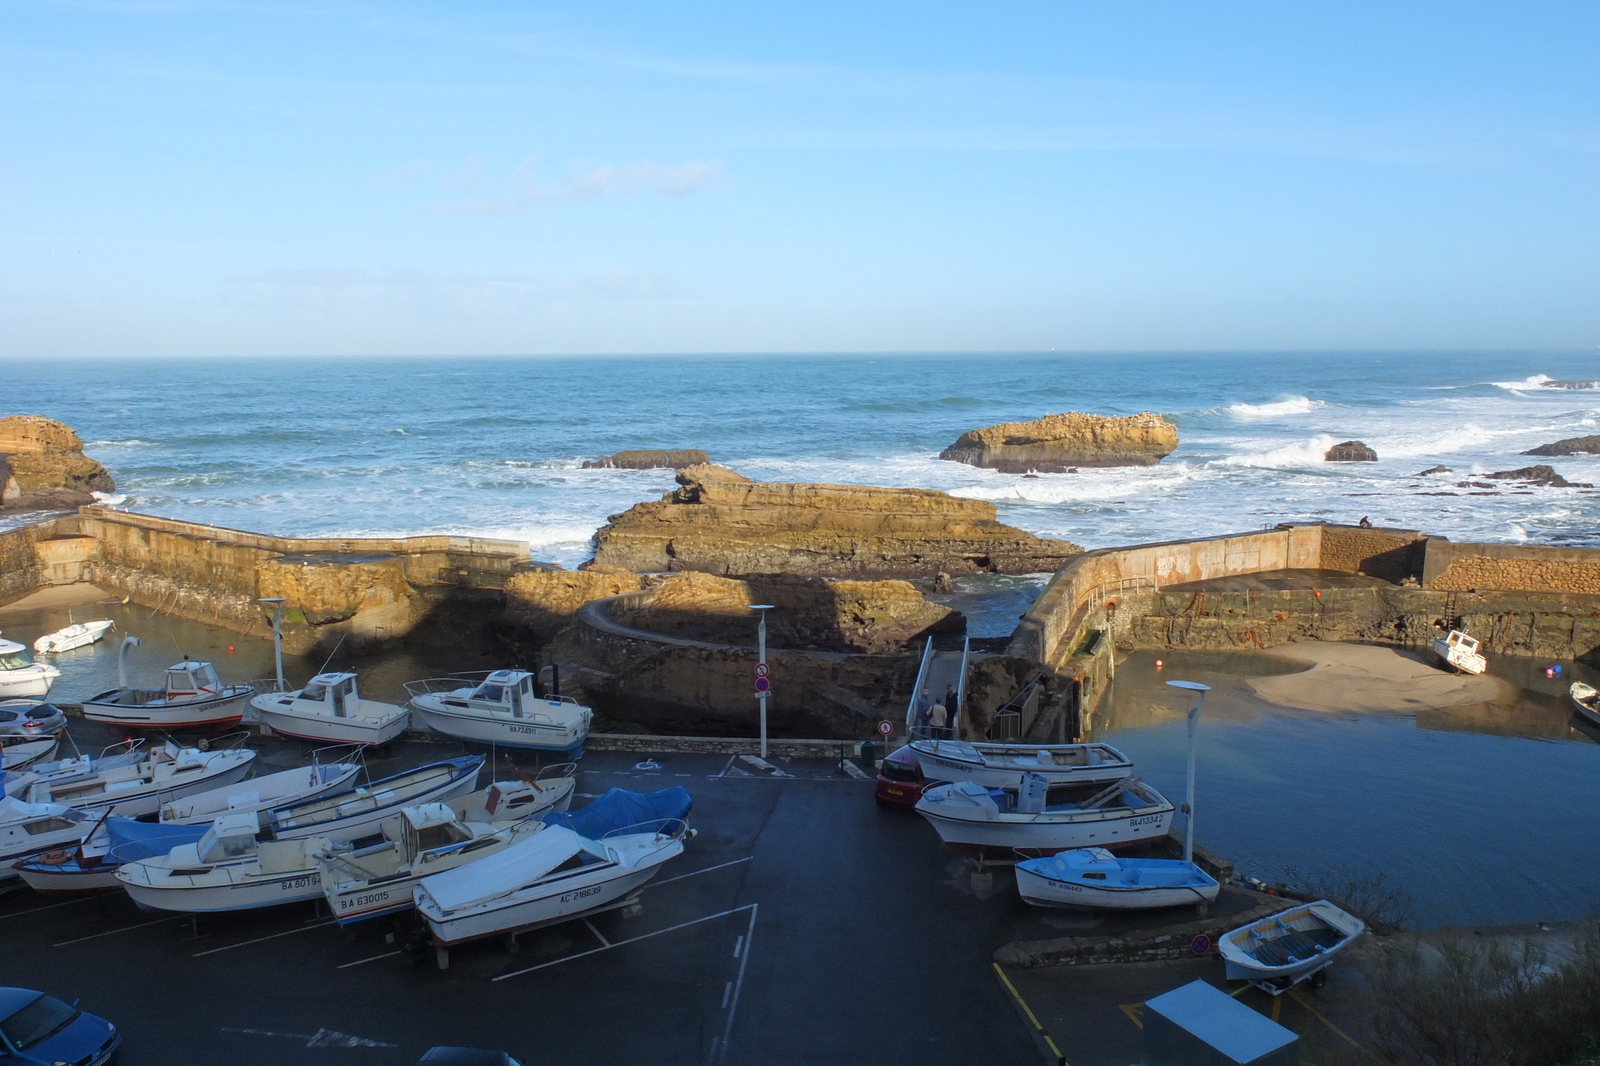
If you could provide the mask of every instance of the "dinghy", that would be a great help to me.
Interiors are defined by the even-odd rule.
[[[1230,980],[1246,980],[1274,995],[1317,975],[1332,963],[1334,954],[1366,930],[1364,923],[1327,901],[1318,901],[1295,907],[1223,934],[1218,941],[1218,949],[1226,964],[1226,977]]]
[[[171,824],[209,825],[219,816],[230,813],[253,813],[261,815],[270,809],[302,803],[324,796],[350,791],[363,767],[358,763],[318,764],[287,770],[196,794],[161,805],[158,820]]]
[[[1478,651],[1479,643],[1476,639],[1459,630],[1451,630],[1446,636],[1433,638],[1432,649],[1449,666],[1468,674],[1481,674],[1486,671],[1487,665],[1485,657]]]
[[[1196,761],[1195,737],[1204,696],[1210,687],[1195,682],[1174,680],[1167,685],[1197,693],[1199,697],[1188,713],[1188,769],[1185,811],[1184,857],[1180,859],[1121,859],[1103,848],[1086,848],[1018,862],[1014,871],[1020,895],[1032,904],[1049,907],[1069,906],[1099,909],[1140,909],[1192,904],[1204,909],[1219,895],[1221,885],[1193,861],[1194,804]]]
[[[668,860],[682,853],[687,827],[682,821],[670,820],[640,833],[625,829],[596,842],[560,826],[549,825],[516,844],[477,863],[426,878],[414,890],[414,904],[433,934],[441,967],[448,964],[448,947],[481,938],[511,934],[628,904]]]
[[[52,665],[34,662],[24,645],[0,637],[0,697],[44,697],[54,682],[60,675],[60,671]]]
[[[485,759],[475,754],[432,763],[345,792],[270,810],[261,821],[272,839],[280,840],[323,837],[333,840],[355,840],[379,833],[383,822],[407,806],[459,798],[472,791]]]
[[[45,739],[9,744],[0,750],[0,770],[9,771],[22,771],[35,764],[49,759],[58,752],[60,744],[59,736]]]
[[[161,804],[243,780],[251,771],[256,752],[240,748],[206,751],[180,747],[170,742],[147,754],[135,748],[121,754],[92,759],[87,756],[39,764],[21,774],[15,786],[8,780],[5,791],[14,795],[21,793],[31,803],[60,803],[93,813],[115,806],[119,814],[133,818],[157,813]]]
[[[1600,693],[1593,687],[1581,682],[1575,682],[1570,686],[1569,694],[1578,715],[1593,725],[1600,726],[1600,708],[1596,706],[1600,701]]]
[[[1051,789],[1040,775],[1025,773],[1020,789],[987,789],[968,781],[942,785],[926,790],[914,809],[932,824],[944,842],[961,851],[984,853],[988,848],[1040,857],[1071,848],[1095,847],[1114,848],[1166,835],[1174,812],[1173,804],[1137,778],[1123,778],[1101,788],[1091,785],[1063,786]]]
[[[18,875],[11,864],[24,857],[68,843],[75,843],[83,833],[82,823],[89,818],[81,812],[59,804],[32,804],[7,796],[0,796],[0,882]]]
[[[910,747],[917,755],[924,778],[937,782],[971,782],[987,788],[1017,788],[1024,772],[1039,775],[1052,785],[1075,783],[1107,783],[1132,774],[1132,760],[1114,747],[1097,743],[1058,745],[1023,745],[920,739],[911,742]]]
[[[105,619],[69,625],[52,633],[39,637],[34,644],[34,651],[41,653],[59,653],[87,646],[99,641],[115,624],[113,620]]]
[[[181,729],[233,725],[242,720],[247,699],[255,692],[250,685],[225,684],[219,680],[211,662],[185,661],[170,666],[165,673],[165,687],[161,689],[132,687],[127,683],[126,656],[128,649],[139,645],[138,637],[126,636],[119,650],[119,684],[117,688],[100,692],[83,701],[83,714],[88,720],[135,728]]]
[[[489,673],[481,683],[464,685],[460,678],[425,679],[406,683],[411,705],[431,729],[448,736],[484,744],[565,752],[577,752],[589,733],[593,712],[569,697],[539,697],[534,694],[534,676],[523,670],[500,670]]]
[[[314,838],[279,841],[258,840],[259,821],[255,814],[228,814],[218,817],[196,843],[178,845],[164,855],[119,864],[114,877],[141,908],[190,913],[249,910],[321,897],[320,876],[308,853],[327,844]]]
[[[145,822],[109,814],[103,814],[86,828],[76,846],[51,849],[16,863],[14,869],[31,888],[42,893],[75,892],[118,887],[115,873],[120,863],[163,855],[180,844],[192,843],[204,833],[206,826],[169,825]]]
[[[266,693],[253,698],[251,705],[261,721],[275,732],[301,739],[340,744],[378,745],[387,743],[401,734],[409,725],[409,712],[395,705],[362,699],[358,693],[356,675],[352,673],[324,673],[313,677],[303,689],[285,693]]]

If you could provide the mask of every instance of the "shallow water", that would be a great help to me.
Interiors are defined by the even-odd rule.
[[[1177,802],[1185,787],[1187,695],[1163,683],[1181,677],[1211,684],[1198,732],[1197,840],[1238,863],[1238,871],[1276,882],[1300,874],[1329,878],[1382,871],[1414,900],[1417,924],[1424,927],[1571,920],[1600,912],[1600,745],[1574,721],[1564,700],[1567,683],[1595,676],[1583,667],[1556,680],[1543,677],[1544,663],[1501,658],[1493,672],[1520,686],[1515,707],[1389,715],[1300,712],[1264,703],[1244,688],[1239,679],[1302,668],[1258,653],[1194,654],[1135,653],[1118,666],[1117,679],[1095,735],[1131,755],[1148,781]]]

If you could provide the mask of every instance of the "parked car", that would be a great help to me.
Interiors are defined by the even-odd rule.
[[[435,1047],[428,1050],[418,1062],[416,1066],[521,1066],[520,1062],[504,1051],[458,1047]]]
[[[27,698],[14,697],[0,699],[0,742],[25,741],[43,739],[54,736],[66,728],[66,719],[62,711],[51,703]]]
[[[917,754],[908,746],[904,746],[882,759],[875,787],[875,800],[879,805],[913,809],[920,798],[924,789],[930,785],[941,783],[924,777]]]
[[[122,1040],[115,1026],[106,1020],[83,1011],[52,996],[34,990],[0,986],[0,1064],[7,1066],[51,1066],[64,1062],[79,1066],[102,1066],[115,1058]]]

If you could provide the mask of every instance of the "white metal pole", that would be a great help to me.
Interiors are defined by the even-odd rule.
[[[1187,811],[1184,854],[1184,862],[1192,864],[1195,812],[1196,746],[1195,741],[1198,720],[1204,699],[1203,691],[1188,714],[1188,764],[1186,802]]]
[[[282,650],[281,621],[284,598],[259,598],[258,602],[272,604],[274,609],[273,622],[273,631],[276,672],[276,678],[279,692],[285,691],[285,679],[283,667]]]
[[[767,699],[770,689],[770,677],[768,678],[769,689],[757,692],[760,715],[760,753],[763,760],[768,756],[767,722]],[[761,609],[758,630],[758,659],[761,666],[766,668],[766,609]]]

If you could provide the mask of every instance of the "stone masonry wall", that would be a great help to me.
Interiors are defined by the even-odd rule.
[[[1600,594],[1600,551],[1588,549],[1457,543],[1434,539],[1427,543],[1422,583],[1428,588],[1454,591],[1479,590],[1510,590]]]

